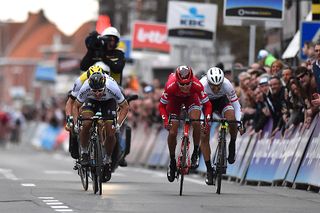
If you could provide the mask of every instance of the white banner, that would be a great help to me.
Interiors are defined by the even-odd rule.
[[[172,44],[187,45],[194,42],[198,46],[212,44],[214,39],[216,30],[217,22],[217,5],[213,4],[196,3],[186,2],[169,1],[168,13],[167,15],[168,25],[167,23],[168,31],[168,38],[170,43]]]

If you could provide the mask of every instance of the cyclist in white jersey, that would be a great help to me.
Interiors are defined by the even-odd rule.
[[[102,117],[108,119],[113,120],[116,115],[117,117],[117,123],[113,125],[111,122],[103,122],[103,126],[105,130],[106,135],[105,139],[108,143],[101,142],[105,144],[106,154],[105,158],[103,162],[105,165],[104,174],[105,182],[111,179],[111,157],[116,141],[115,133],[120,127],[126,118],[127,114],[129,110],[129,106],[120,89],[116,81],[112,78],[100,72],[96,72],[91,75],[89,79],[85,81],[78,93],[73,109],[75,119],[78,118],[80,106],[82,108],[81,115],[85,118],[90,118],[98,111],[102,113]],[[80,132],[80,141],[82,152],[80,162],[84,165],[88,165],[89,163],[88,147],[89,131],[93,121],[86,120],[82,122],[82,128]],[[117,104],[120,110],[117,112]]]
[[[238,100],[238,98],[232,84],[228,79],[224,78],[224,73],[219,67],[213,67],[208,70],[207,74],[200,79],[200,82],[204,85],[204,90],[208,95],[210,101],[212,105],[212,111],[220,115],[228,120],[234,120],[241,121],[241,106]],[[242,125],[238,124],[238,129],[237,128],[237,124],[230,124],[229,128],[231,139],[230,138],[229,149],[228,162],[232,165],[235,161],[235,144],[238,130],[242,136],[245,130],[242,127]],[[209,138],[210,134],[205,134],[202,139],[206,145],[210,146],[209,143]]]

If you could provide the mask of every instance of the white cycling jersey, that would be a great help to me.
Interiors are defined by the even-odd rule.
[[[228,79],[224,78],[224,80],[221,86],[219,91],[216,93],[214,93],[210,87],[206,76],[203,76],[200,80],[200,81],[204,87],[204,90],[208,95],[210,101],[214,101],[216,99],[220,98],[224,96],[227,96],[233,107],[235,112],[235,117],[237,121],[240,121],[241,119],[241,106],[238,100],[238,98],[232,84]]]
[[[106,81],[104,89],[104,92],[101,98],[98,99],[92,91],[89,85],[88,80],[86,80],[80,89],[78,95],[77,94],[77,99],[80,103],[84,103],[87,99],[91,99],[99,101],[105,101],[111,99],[115,99],[118,104],[119,104],[126,100],[125,99],[116,81],[111,77],[107,75],[106,76]]]
[[[80,89],[86,80],[88,79],[87,76],[86,72],[84,73],[75,80],[72,91],[71,92],[71,96],[75,97],[75,98],[77,97],[80,90]],[[109,76],[109,74],[108,76],[105,72],[104,75],[105,77]]]

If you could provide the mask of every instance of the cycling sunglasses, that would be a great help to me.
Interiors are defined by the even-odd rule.
[[[97,93],[101,93],[105,90],[103,89],[91,89],[92,92]]]
[[[177,82],[180,87],[186,87],[191,85],[192,83],[192,81],[191,81],[187,83],[181,83]]]

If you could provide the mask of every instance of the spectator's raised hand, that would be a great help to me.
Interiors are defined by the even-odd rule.
[[[320,94],[319,93],[315,93],[312,95],[313,99],[314,100],[311,100],[312,105],[316,106],[320,106]]]

